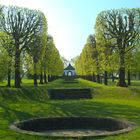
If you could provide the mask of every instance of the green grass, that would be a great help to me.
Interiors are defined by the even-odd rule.
[[[73,83],[71,84],[62,82],[64,81],[60,79],[46,85],[45,86],[33,87],[31,80],[27,80],[23,80],[23,87],[20,89],[3,87],[0,87],[0,140],[55,140],[52,138],[48,138],[17,133],[9,129],[9,124],[15,121],[27,119],[35,117],[44,117],[67,116],[91,116],[108,117],[112,117],[126,120],[131,121],[137,124],[137,129],[129,133],[123,134],[117,136],[113,136],[101,138],[97,138],[97,140],[101,139],[102,140],[140,140],[140,87],[137,85],[140,85],[140,81],[133,81],[132,86],[127,88],[117,87],[114,85],[106,86],[99,84],[80,79],[78,79],[78,83]],[[73,100],[51,100],[48,98],[47,89],[50,88],[75,88],[77,87],[89,87],[93,89],[93,99]],[[92,140],[94,138],[86,138]],[[0,83],[1,86],[5,83]],[[66,138],[65,140],[69,140],[71,139]],[[60,138],[60,140],[64,140],[65,139]]]
[[[23,79],[21,85],[22,86],[33,86],[33,79]],[[7,81],[5,80],[2,82],[0,82],[0,86],[6,86],[7,85]],[[11,80],[11,86],[14,86],[14,80]],[[39,85],[37,86],[41,86],[43,85]]]

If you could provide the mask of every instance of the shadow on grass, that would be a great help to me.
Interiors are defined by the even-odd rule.
[[[25,112],[25,110],[21,111],[14,109],[11,107],[10,107],[7,105],[3,103],[0,103],[0,107],[3,109],[3,113],[0,115],[2,119],[3,118],[8,121],[8,123],[14,122],[16,120],[21,120],[31,118],[33,117],[33,115],[29,113]]]
[[[88,116],[107,117],[111,117],[115,118],[128,120],[137,123],[139,126],[140,124],[140,108],[136,107],[133,107],[128,105],[124,105],[114,104],[102,102],[90,100],[82,100],[78,101],[74,100],[69,100],[65,101],[49,101],[44,104],[36,104],[33,109],[36,108],[36,113],[32,111],[32,107],[30,113],[27,113],[26,110],[22,110],[22,106],[21,108],[19,103],[18,107],[20,108],[17,108],[5,103],[0,103],[0,108],[4,109],[3,110],[3,114],[1,111],[0,116],[0,117],[4,119],[9,123],[13,122],[16,120],[23,120],[35,117],[36,115],[37,117],[40,112],[42,115],[42,117],[49,116],[47,117],[64,116]],[[79,140],[86,140],[86,138],[79,138]],[[93,138],[87,138],[87,140],[93,140]],[[49,105],[50,107],[47,111],[46,109]],[[55,138],[50,138],[51,140],[55,140]],[[96,140],[101,139],[103,138],[96,138]],[[66,140],[69,140],[67,137]],[[25,109],[27,105],[28,106],[27,104],[25,107]],[[70,139],[73,140],[75,139]],[[42,110],[42,114],[41,112]]]
[[[136,107],[134,107],[127,105],[112,104],[110,103],[97,102],[86,100],[88,101],[82,101],[82,100],[78,102],[76,101],[71,101],[67,102],[65,101],[57,102],[53,102],[52,105],[54,106],[54,110],[57,115],[59,116],[63,115],[62,114],[61,115],[62,111],[64,116],[91,116],[106,117],[110,117],[124,119],[139,123],[140,125],[139,119],[140,121],[140,108]],[[56,111],[58,110],[62,110],[60,114]]]

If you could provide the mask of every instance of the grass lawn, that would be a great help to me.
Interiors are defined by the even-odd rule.
[[[137,124],[138,127],[134,131],[116,136],[113,136],[101,138],[97,138],[97,140],[101,139],[102,140],[140,140],[140,86],[140,81],[134,81],[130,87],[126,88],[117,87],[113,85],[107,86],[95,83],[80,79],[78,79],[78,83],[68,84],[70,83],[63,83],[63,80],[60,79],[48,84],[44,86],[34,87],[32,85],[32,81],[28,80],[23,80],[23,87],[20,89],[2,87],[5,83],[0,83],[1,87],[0,86],[0,140],[53,140],[53,138],[49,138],[29,135],[17,133],[9,129],[9,124],[15,121],[27,119],[35,117],[44,117],[67,116],[89,116],[110,117],[119,118],[119,119],[131,121]],[[52,100],[48,99],[47,89],[50,88],[55,88],[53,87],[60,88],[91,87],[93,92],[93,99],[73,100]],[[67,138],[65,140],[73,140]],[[94,138],[86,138],[92,140]],[[64,140],[62,138],[59,140]]]

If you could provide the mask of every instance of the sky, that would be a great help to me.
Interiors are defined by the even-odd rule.
[[[140,0],[0,0],[0,4],[7,5],[14,5],[22,7],[26,7],[30,9],[37,9],[42,11],[45,15],[47,20],[48,26],[48,34],[52,35],[54,39],[54,42],[56,47],[59,51],[60,55],[65,57],[68,61],[69,60],[75,57],[80,54],[83,48],[87,38],[90,34],[94,34],[94,27],[97,15],[102,11],[105,10],[123,8],[140,8]]]

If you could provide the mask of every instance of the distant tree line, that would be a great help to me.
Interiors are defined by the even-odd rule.
[[[14,79],[14,86],[18,88],[21,86],[22,80],[22,79],[26,73],[27,76],[32,75],[33,75],[34,83],[34,85],[38,86],[37,79],[39,76],[40,80],[40,84],[47,83],[48,79],[48,77],[52,77],[54,75],[60,75],[63,71],[63,63],[60,57],[60,55],[54,44],[53,37],[47,34],[47,21],[44,14],[40,11],[34,10],[30,10],[26,8],[21,8],[13,6],[2,6],[1,4],[0,9],[0,80],[7,78],[7,86],[11,86],[11,78]]]
[[[103,81],[106,86],[108,83],[108,77],[111,77],[113,81],[115,76],[118,75],[118,81],[117,86],[119,86],[126,87],[126,86],[131,84],[131,76],[130,76],[132,72],[139,72],[140,74],[140,62],[139,64],[140,58],[140,9],[120,9],[116,10],[113,10],[103,11],[99,13],[96,19],[95,30],[95,34],[91,35],[88,36],[87,41],[80,55],[75,62],[76,69],[78,74],[81,75],[87,79],[100,83]],[[126,83],[126,78],[128,81],[128,83]]]

